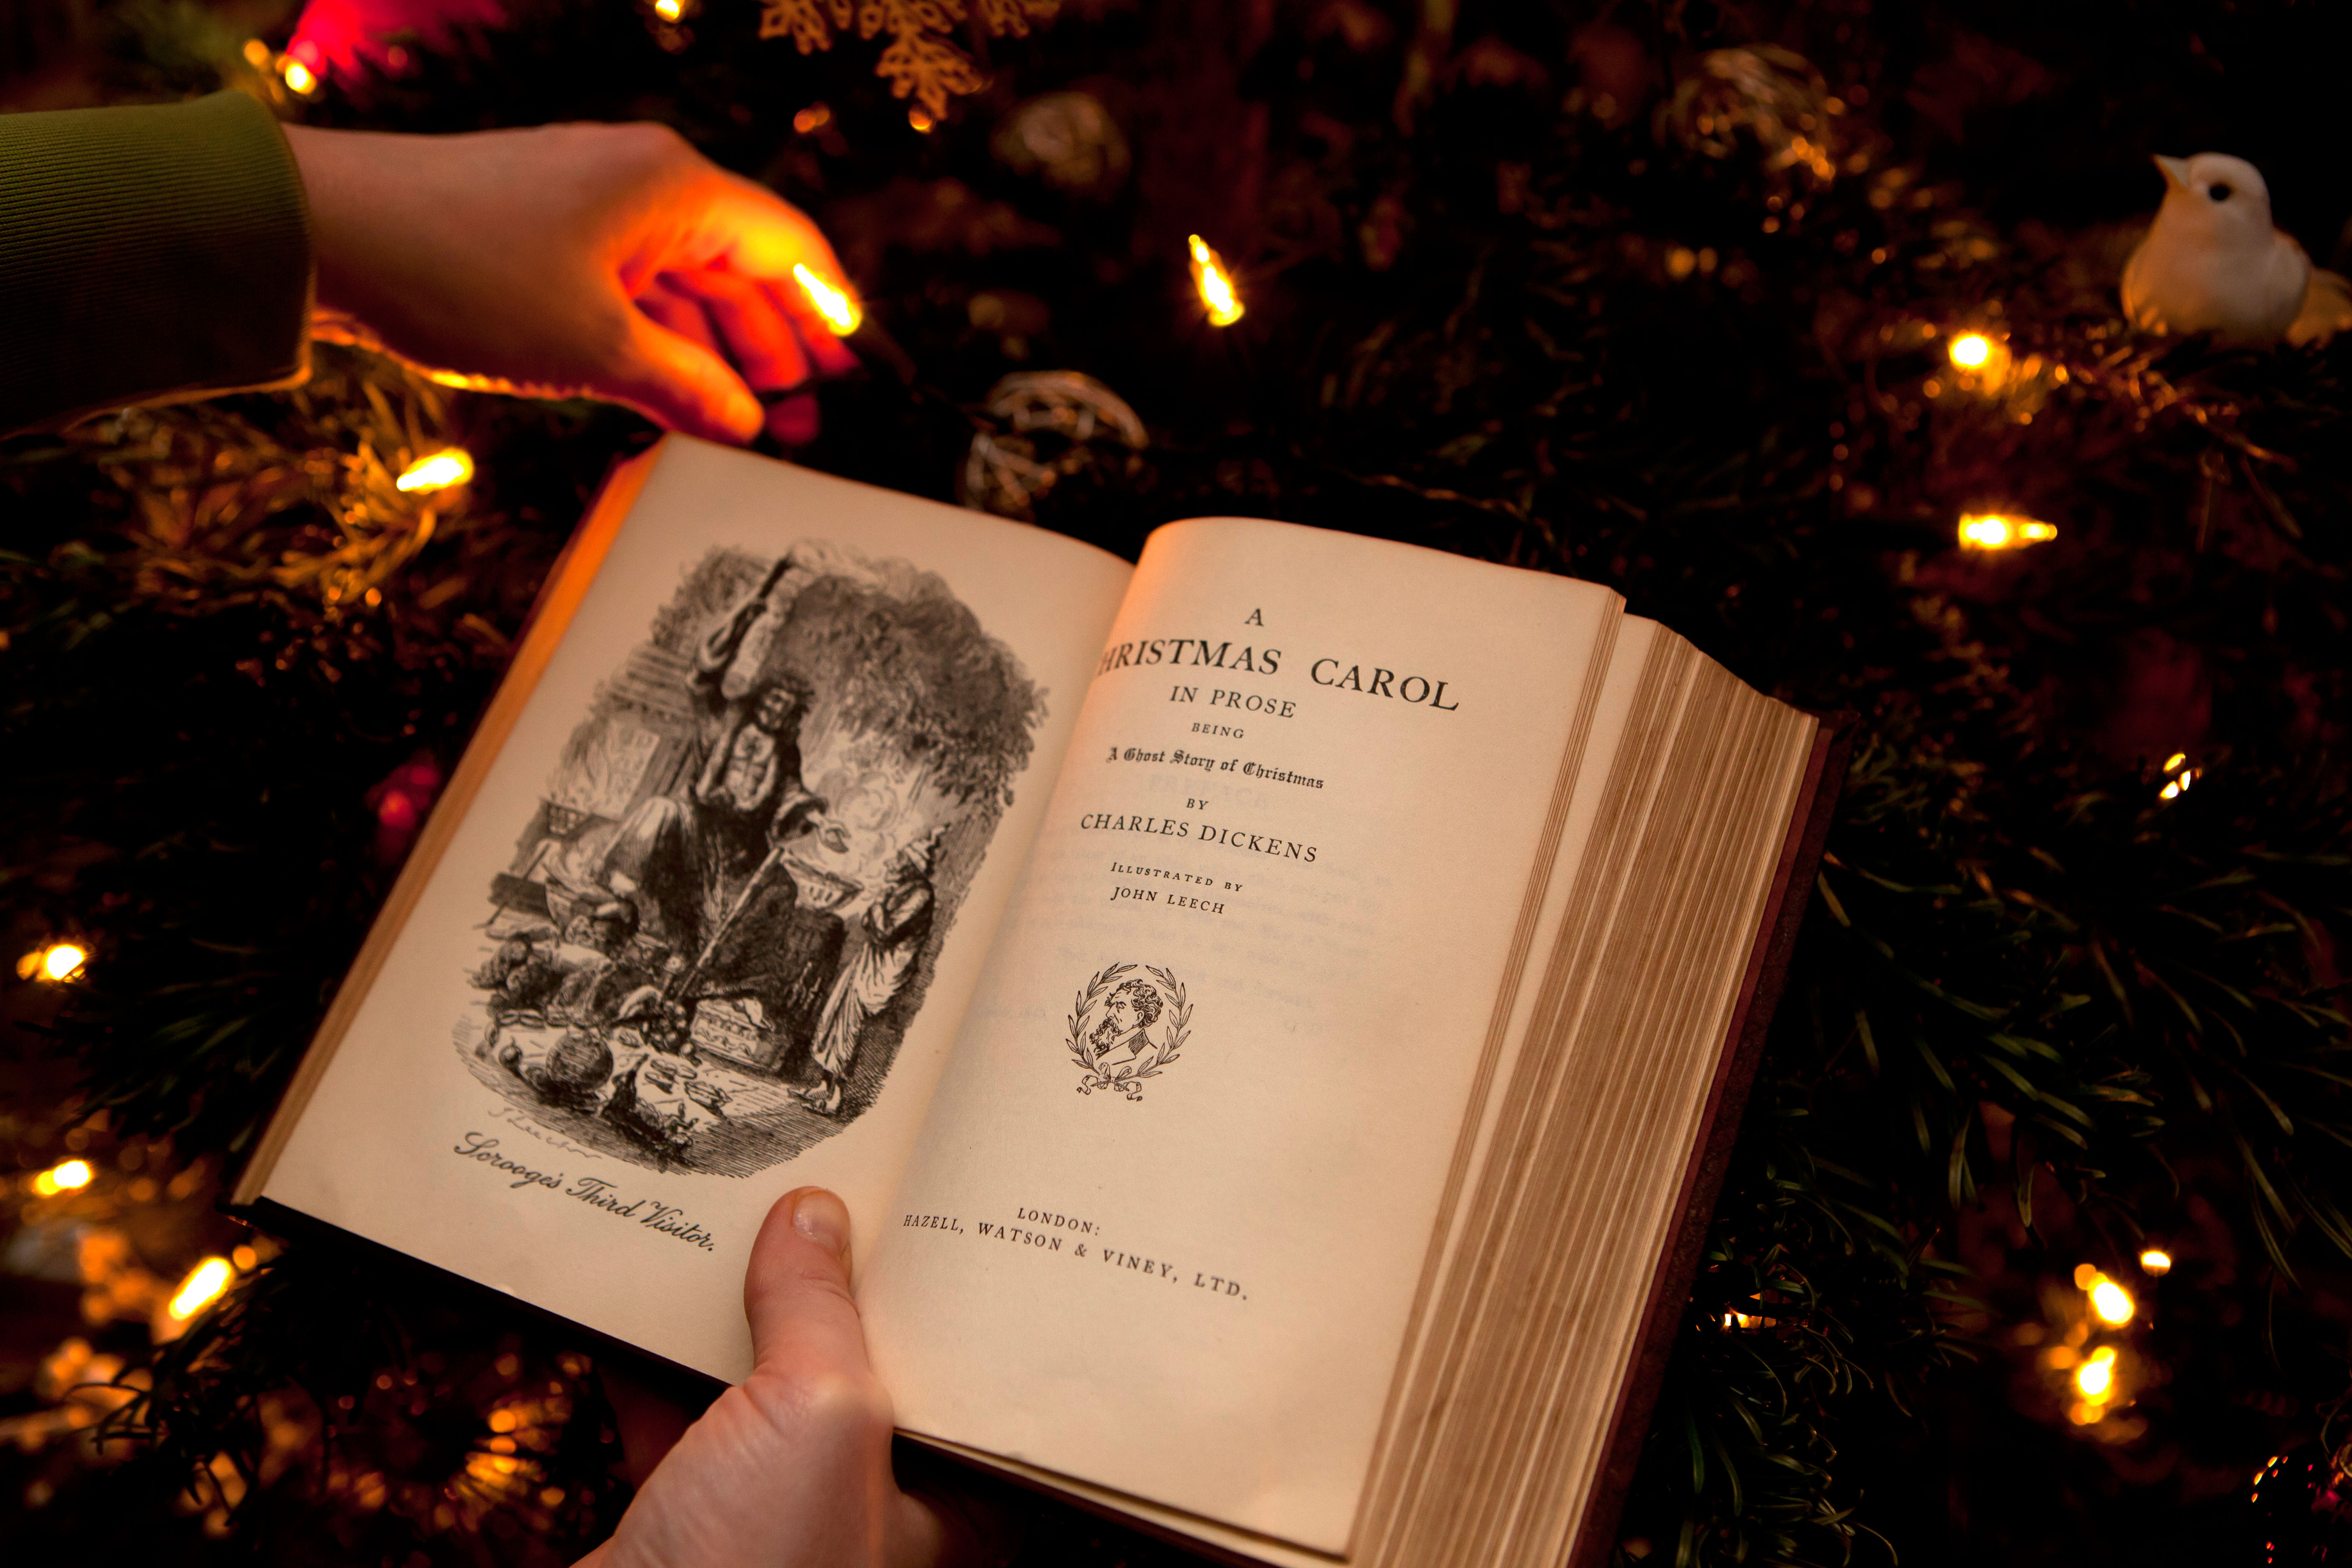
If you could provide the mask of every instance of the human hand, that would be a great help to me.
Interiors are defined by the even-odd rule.
[[[808,1186],[787,1194],[772,1208],[753,1248],[744,1292],[756,1359],[747,1381],[727,1390],[679,1438],[642,1485],[613,1537],[576,1568],[722,1568],[756,1563],[784,1568],[897,1568],[1002,1563],[1006,1554],[994,1519],[960,1499],[904,1493],[891,1469],[891,1405],[871,1370],[848,1281],[848,1214],[837,1196]]]
[[[755,391],[782,391],[856,363],[793,277],[796,263],[845,292],[840,264],[811,219],[762,187],[716,168],[665,126],[573,124],[433,137],[287,127],[310,205],[318,261],[316,336],[383,349],[456,385],[538,396],[590,395],[627,405],[668,427],[740,444],[766,428],[785,443],[805,442],[816,433],[815,400],[803,393],[764,411]]]

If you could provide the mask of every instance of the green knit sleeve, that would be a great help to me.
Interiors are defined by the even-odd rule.
[[[225,92],[181,104],[0,114],[0,433],[122,405],[298,381],[305,374],[312,261],[308,213],[296,163],[272,114],[243,93]]]

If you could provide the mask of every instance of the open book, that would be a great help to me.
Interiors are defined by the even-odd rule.
[[[1602,1547],[1719,1171],[1749,1042],[1769,1009],[1836,776],[1825,726],[1751,689],[1601,586],[1283,522],[1204,518],[1159,529],[1136,566],[1054,534],[674,437],[620,471],[583,528],[235,1199],[339,1226],[719,1379],[749,1369],[740,1286],[751,1237],[782,1191],[821,1183],[849,1204],[867,1339],[908,1435],[1216,1552],[1277,1563],[1549,1564]]]

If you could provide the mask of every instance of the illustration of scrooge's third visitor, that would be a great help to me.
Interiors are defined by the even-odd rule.
[[[800,1152],[870,1106],[929,983],[930,963],[1028,756],[1045,703],[1011,651],[989,636],[936,574],[807,541],[773,562],[722,549],[697,563],[622,668],[596,692],[520,841],[513,869],[494,879],[485,959],[468,977],[485,1002],[457,1030],[475,1075],[567,1136],[654,1166],[744,1175]]]

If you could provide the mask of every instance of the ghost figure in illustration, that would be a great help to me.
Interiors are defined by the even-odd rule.
[[[2273,226],[2269,192],[2262,174],[2249,163],[2227,154],[2207,152],[2188,159],[2159,156],[2154,159],[2166,182],[2165,199],[2153,225],[2125,266],[2121,295],[2126,316],[2144,330],[2178,334],[2210,332],[2223,342],[2254,346],[2317,341],[2352,322],[2352,294],[2337,274],[2315,269],[2299,242]]]
[[[813,695],[804,682],[790,672],[771,676],[739,696],[728,695],[728,678],[751,625],[768,610],[772,594],[798,562],[789,553],[697,650],[691,690],[709,739],[703,764],[681,793],[647,798],[629,814],[603,858],[603,884],[640,904],[647,929],[681,953],[699,956],[722,910],[771,850],[815,825],[826,804],[805,787],[802,778],[799,731]]]
[[[844,1082],[851,1070],[858,1040],[867,1022],[893,1001],[907,984],[930,928],[934,893],[932,877],[940,835],[937,830],[900,850],[889,865],[887,882],[867,909],[862,921],[862,942],[855,957],[844,965],[820,1017],[811,1055],[820,1077],[816,1085],[792,1089],[794,1099],[823,1115],[836,1115],[842,1108]]]

